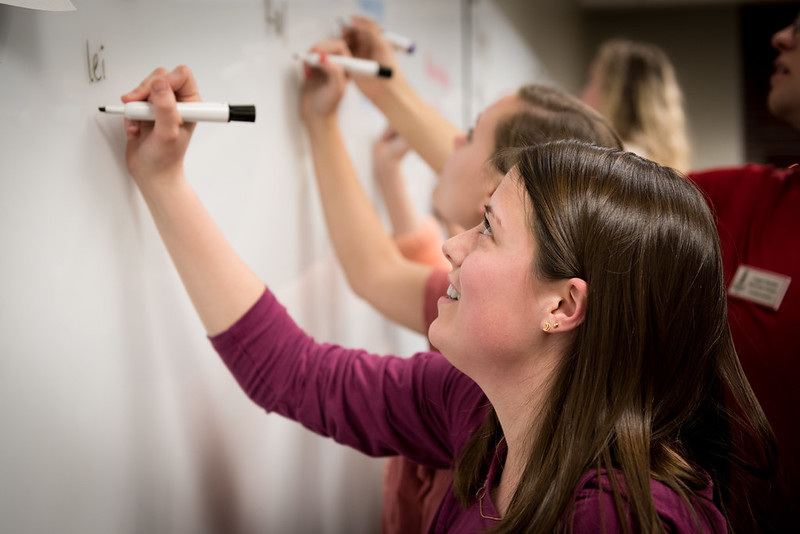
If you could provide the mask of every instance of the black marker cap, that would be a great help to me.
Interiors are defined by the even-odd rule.
[[[392,75],[392,67],[380,66],[379,65],[378,76],[383,77],[390,78]]]
[[[229,105],[229,121],[238,121],[255,122],[256,114],[255,105]]]

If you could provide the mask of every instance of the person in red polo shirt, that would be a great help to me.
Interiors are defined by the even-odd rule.
[[[690,177],[706,195],[717,217],[729,300],[729,322],[741,364],[777,436],[779,449],[781,487],[776,489],[776,514],[774,518],[776,531],[783,532],[797,521],[800,507],[800,167],[793,165],[788,168],[751,164],[740,167],[719,169],[690,173]],[[778,53],[767,102],[771,113],[800,131],[800,14],[793,23],[773,35],[771,43]]]

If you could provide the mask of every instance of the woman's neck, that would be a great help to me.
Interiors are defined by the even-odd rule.
[[[538,421],[538,414],[528,406],[519,406],[517,410],[499,409],[495,405],[495,409],[502,428],[507,450],[505,457],[500,467],[501,471],[496,483],[489,481],[491,499],[499,513],[504,516],[511,501],[527,464],[531,444],[536,434],[535,428],[531,428],[531,422]]]
[[[537,365],[531,366],[526,373],[516,373],[513,380],[500,381],[504,386],[495,388],[483,388],[496,413],[506,442],[507,452],[497,484],[492,485],[490,493],[493,502],[501,516],[505,514],[521,480],[529,459],[531,448],[537,437],[541,419],[541,412],[549,393],[552,375],[554,369],[553,360],[537,359]]]

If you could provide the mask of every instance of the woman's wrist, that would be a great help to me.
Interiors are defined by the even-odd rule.
[[[393,159],[376,161],[373,166],[373,172],[379,182],[385,184],[390,184],[400,180],[401,164],[401,159]]]
[[[174,196],[176,191],[180,190],[186,182],[185,174],[182,167],[172,170],[150,175],[145,178],[133,178],[140,192],[148,204],[157,203],[164,199],[168,199]]]
[[[369,96],[374,105],[386,115],[388,111],[408,100],[409,96],[414,94],[414,90],[402,76],[395,77],[393,74],[392,79],[386,81],[382,89]]]
[[[332,131],[338,130],[338,116],[334,114],[322,116],[318,115],[309,117],[305,120],[306,128],[309,135],[312,139],[319,136],[323,136],[328,134]]]

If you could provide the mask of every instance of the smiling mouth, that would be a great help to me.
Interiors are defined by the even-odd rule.
[[[456,301],[460,300],[461,295],[460,294],[454,287],[452,284],[448,286],[447,292],[447,296],[452,300],[456,300]]]

